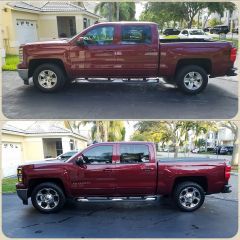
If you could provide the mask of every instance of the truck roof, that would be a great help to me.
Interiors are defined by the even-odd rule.
[[[117,22],[103,22],[95,24],[96,25],[123,25],[127,24],[126,25],[130,24],[139,25],[146,25],[144,24],[153,25],[157,25],[157,23],[152,22],[136,21],[121,21]]]
[[[142,141],[119,141],[115,142],[106,142],[94,143],[93,145],[109,144],[116,144],[120,143],[131,144],[142,144],[140,143],[149,144],[154,144],[152,142]]]

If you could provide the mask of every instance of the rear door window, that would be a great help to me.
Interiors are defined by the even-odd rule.
[[[121,31],[121,44],[151,44],[152,41],[151,28],[150,26],[122,26]]]
[[[148,163],[150,160],[150,155],[149,150],[147,145],[141,144],[121,144],[120,147],[120,163],[127,164],[146,163]]]

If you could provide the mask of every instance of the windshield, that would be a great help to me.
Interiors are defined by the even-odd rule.
[[[193,30],[189,31],[190,33],[190,35],[205,35],[204,31],[200,30]]]

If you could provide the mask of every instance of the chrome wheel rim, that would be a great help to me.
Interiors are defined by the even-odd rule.
[[[39,190],[37,194],[36,195],[36,201],[39,207],[45,210],[52,209],[54,209],[59,203],[59,195],[54,189],[50,188],[44,188],[40,190]]]
[[[52,72],[54,71],[48,70],[44,70],[40,72],[38,76],[38,81],[40,85],[44,88],[49,89],[54,87],[57,83],[57,77],[56,73]]]
[[[195,207],[200,203],[201,199],[201,195],[198,189],[194,187],[185,187],[180,193],[179,198],[180,204],[186,208],[190,209]]]
[[[186,74],[184,78],[184,84],[187,89],[191,90],[195,90],[199,89],[202,85],[203,81],[202,75],[200,73],[196,72],[190,72]]]

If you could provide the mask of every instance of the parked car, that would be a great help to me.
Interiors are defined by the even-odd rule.
[[[65,161],[69,159],[71,157],[79,152],[80,151],[74,150],[70,151],[69,151],[65,153],[63,153],[59,155],[55,158],[47,158],[45,159],[46,161],[57,160]]]
[[[211,27],[207,27],[202,30],[205,32],[210,32]]]
[[[195,94],[199,93],[205,89],[208,83],[208,78],[227,75],[232,76],[236,75],[233,65],[236,58],[236,50],[230,42],[210,41],[203,39],[165,39],[159,40],[157,24],[153,23],[137,22],[111,22],[96,24],[86,29],[78,35],[68,40],[58,40],[33,43],[21,45],[19,54],[20,58],[20,63],[18,66],[18,72],[25,84],[29,84],[29,78],[33,77],[34,85],[40,90],[44,92],[54,92],[63,88],[66,84],[76,78],[107,78],[110,80],[117,77],[126,78],[137,78],[162,77],[168,82],[175,83],[184,92],[190,94]]]
[[[210,29],[210,33],[213,34],[226,34],[230,32],[228,31],[230,31],[228,26],[222,25],[218,25]]]
[[[232,155],[233,153],[233,146],[221,146],[220,151],[219,153],[223,155]]]
[[[167,36],[172,35],[178,35],[180,32],[180,30],[173,28],[168,28],[164,30],[163,33],[163,34]]]
[[[182,39],[188,38],[191,39],[195,39],[195,38],[199,39],[203,39],[210,40],[211,38],[212,37],[207,34],[201,29],[183,29],[178,36]]]
[[[28,198],[30,198],[34,207],[42,213],[50,213],[58,211],[64,207],[67,197],[79,202],[94,201],[144,201],[157,200],[160,195],[168,195],[172,197],[177,207],[183,211],[190,212],[199,209],[204,201],[205,195],[219,193],[229,193],[231,187],[228,183],[230,176],[231,167],[226,160],[203,158],[184,158],[180,159],[168,158],[161,158],[157,159],[155,144],[150,142],[109,142],[105,143],[97,143],[88,147],[84,150],[65,161],[46,162],[21,165],[17,170],[18,182],[16,185],[17,194],[24,204],[28,204]]]
[[[199,148],[195,148],[190,151],[193,153],[199,153],[200,151],[200,149]]]

